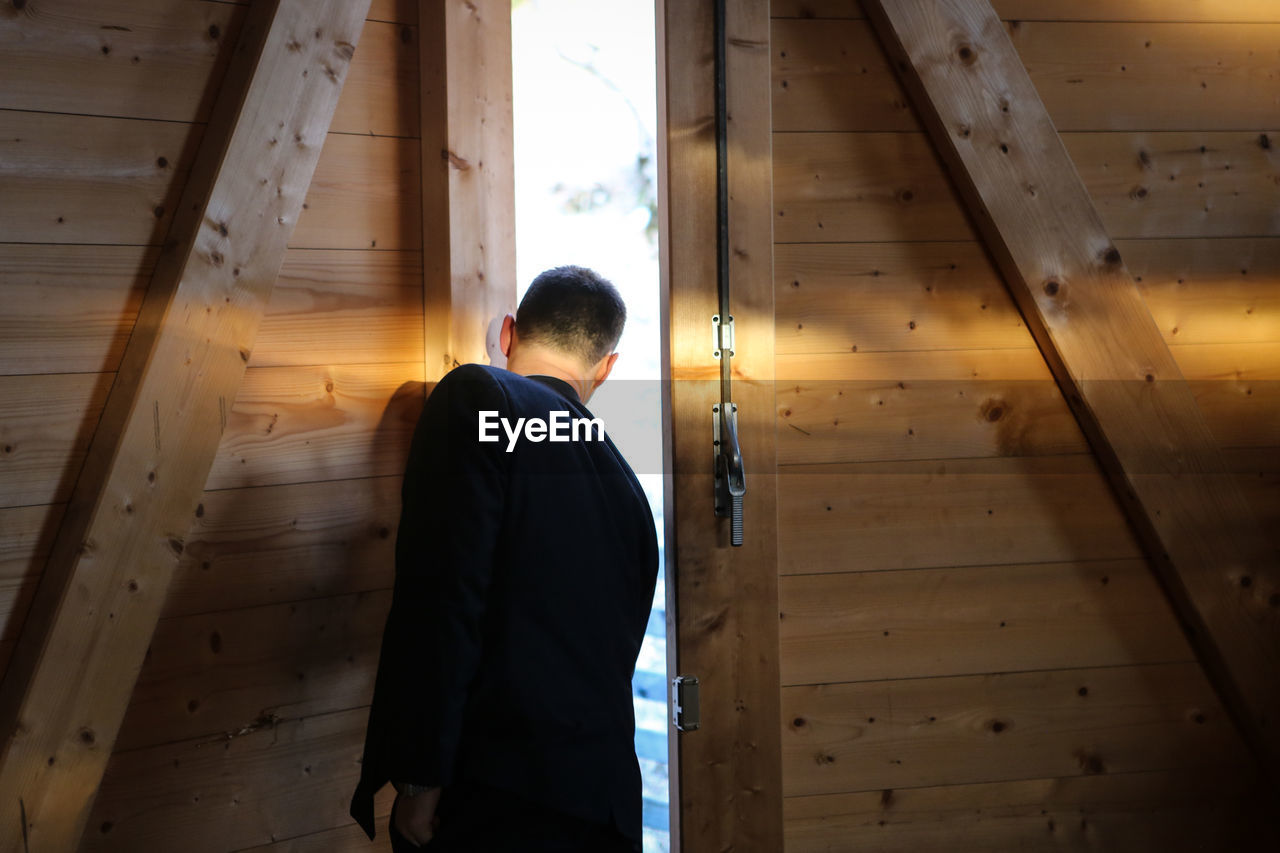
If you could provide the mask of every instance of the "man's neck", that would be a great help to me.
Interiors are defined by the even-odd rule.
[[[581,367],[574,360],[546,350],[539,348],[515,353],[506,366],[507,370],[524,376],[535,375],[545,375],[560,379],[571,385],[577,393],[580,401],[585,404],[593,391],[593,380],[581,375]]]

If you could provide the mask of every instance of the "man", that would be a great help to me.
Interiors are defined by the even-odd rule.
[[[385,627],[359,782],[350,812],[373,839],[373,795],[389,780],[397,787],[390,828],[394,850],[467,851],[639,851],[641,832],[641,781],[633,744],[634,719],[630,682],[650,611],[657,570],[657,543],[651,511],[634,473],[584,405],[613,369],[626,309],[613,285],[583,267],[561,267],[539,275],[500,332],[508,369],[470,364],[453,369],[431,392],[416,429],[404,476],[392,606]]]

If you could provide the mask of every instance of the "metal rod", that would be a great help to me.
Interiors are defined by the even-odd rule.
[[[722,322],[727,322],[730,315],[729,239],[728,214],[727,93],[725,0],[715,0],[714,20],[715,62],[717,201],[717,268],[719,311]],[[721,401],[731,401],[731,354],[723,351],[720,361],[721,383]]]

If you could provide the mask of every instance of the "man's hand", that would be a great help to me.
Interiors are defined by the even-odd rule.
[[[437,824],[436,809],[442,792],[438,786],[412,796],[397,794],[395,806],[395,829],[414,845],[422,846],[431,840]]]

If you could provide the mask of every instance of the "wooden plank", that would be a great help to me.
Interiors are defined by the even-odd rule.
[[[0,374],[113,372],[117,367],[153,269],[159,250],[132,246],[61,246],[0,244],[0,285],[6,297],[5,311],[0,317]]]
[[[1270,60],[1280,49],[1280,24],[1037,23],[1021,21],[1006,25],[1021,59],[1059,131],[1114,130],[1137,131],[1216,130],[1271,131],[1280,102]],[[773,21],[774,131],[914,131],[921,128],[867,21],[782,19]]]
[[[782,690],[784,788],[787,796],[795,796],[1091,774],[1248,764],[1249,755],[1198,664],[1192,661],[1133,666],[1057,670],[787,687]]]
[[[0,674],[4,671],[25,619],[28,607],[41,574],[64,510],[64,504],[46,506],[30,506],[0,509]]]
[[[1280,291],[1273,285],[1280,272],[1280,239],[1232,239],[1205,240],[1151,240],[1117,241],[1117,245],[1143,294],[1145,301],[1167,342],[1181,344],[1270,342],[1280,341]]]
[[[79,851],[160,850],[181,838],[183,848],[198,853],[215,853],[263,844],[317,830],[347,825],[350,794],[356,784],[368,709],[358,708],[319,716],[278,722],[235,737],[189,741],[114,754]],[[378,814],[388,814],[394,791],[387,785],[378,797]]]
[[[400,513],[399,476],[205,492],[161,614],[166,618],[389,588],[393,580],[393,533]]]
[[[0,11],[0,51],[12,60],[0,69],[0,108],[182,122],[206,122],[244,18],[245,6],[215,2],[172,2],[168,0],[100,0],[91,4],[72,0],[56,0]],[[335,132],[412,136],[418,135],[416,41],[411,30],[391,22],[368,25],[363,36],[365,49],[356,53],[331,128]]]
[[[368,16],[368,20],[375,21],[388,21],[406,25],[415,25],[417,20],[419,0],[371,0]]]
[[[220,489],[324,479],[400,474],[422,398],[421,362],[414,363],[330,365],[248,369],[235,403],[226,410],[226,426],[206,487]],[[66,500],[83,460],[112,380],[110,373],[0,377],[0,400],[6,407],[0,421],[0,470],[7,474],[0,484],[0,503],[9,507]]]
[[[970,241],[977,240],[926,136],[918,133],[813,133],[775,133],[773,163],[775,221],[773,234],[778,242],[889,242],[923,240]]]
[[[971,209],[1001,271],[1148,552],[1181,619],[1195,632],[1197,653],[1252,749],[1272,768],[1280,764],[1280,628],[1272,602],[1280,595],[1280,565],[1225,466],[1208,426],[1111,240],[1099,211],[1108,209],[1105,196],[1095,209],[1086,188],[1088,165],[1076,171],[1003,29],[986,2],[956,0],[943,6],[907,0],[867,0],[867,10]],[[1178,177],[1163,152],[1151,156],[1154,175]],[[1217,149],[1199,157],[1220,162],[1232,154]],[[1194,141],[1194,134],[1162,134],[1164,140]],[[1232,228],[1255,226],[1246,217]],[[1267,218],[1280,216],[1272,203]],[[1270,154],[1254,141],[1264,160]],[[1008,93],[992,100],[989,91]]]
[[[1116,774],[1089,775],[938,787],[889,789],[859,793],[786,798],[785,802],[787,853],[817,853],[847,846],[868,853],[911,853],[922,850],[946,850],[961,853],[986,853],[993,850],[1048,851],[1134,850],[1155,849],[1190,853],[1213,849],[1269,849],[1257,802],[1256,781],[1242,766],[1205,770],[1163,770]]]
[[[1221,448],[1280,447],[1280,344],[1211,344],[1206,345],[1170,347],[1170,351],[1184,375],[1209,428]]]
[[[1060,21],[1230,22],[1247,23],[1267,23],[1280,22],[1280,14],[1271,0],[1235,0],[1229,3],[1207,3],[1202,0],[1167,0],[1158,4],[1146,0],[994,0],[992,6],[1003,19]],[[860,0],[771,0],[771,15],[776,18],[861,18],[865,16]]]
[[[713,12],[711,4],[666,0],[658,5],[660,241],[663,312],[663,375],[672,377],[669,402],[663,406],[671,477],[665,478],[668,599],[676,640],[668,643],[670,671],[700,676],[701,730],[673,738],[673,801],[679,805],[671,827],[682,851],[779,850],[782,846],[778,700],[777,565],[780,544],[777,517],[774,374],[769,89],[769,27],[767,3],[733,0],[726,2],[729,214],[729,261],[736,350],[731,367],[746,480],[744,545],[729,546],[729,522],[713,517],[710,436],[711,404],[718,394],[720,368],[707,345],[710,317],[718,313]]]
[[[244,19],[244,7],[216,2],[172,2],[168,0],[99,0],[90,4],[76,0],[47,0],[0,10],[0,51],[9,59],[0,70],[0,108],[189,122],[206,122]]]
[[[362,48],[355,53],[331,127],[331,132],[415,137],[419,136],[417,39],[412,26],[371,20],[366,26],[361,38]]]
[[[158,249],[132,246],[67,246],[0,244],[0,281],[8,300],[0,325],[0,374],[90,373],[116,370],[158,255]],[[369,250],[295,250],[287,253],[259,332],[250,366],[268,366],[415,361],[422,359],[421,259],[419,253]]]
[[[7,201],[0,218],[0,228],[10,242],[159,245],[166,234],[203,128],[198,125],[95,117],[0,111],[0,189]],[[421,240],[419,192],[419,148],[417,140],[331,133],[323,142],[323,149],[290,248],[357,249],[419,249]]]
[[[43,570],[44,560],[51,548],[65,506],[59,504],[46,506],[29,506],[0,509],[0,579],[9,584],[38,577]]]
[[[421,362],[402,364],[347,365],[248,369],[236,400],[227,413],[227,425],[204,487],[218,489],[401,474],[414,427],[424,399]]]
[[[112,374],[56,374],[42,377],[12,376],[0,377],[0,506],[39,505],[67,501],[78,475],[113,379]]]
[[[778,457],[780,464],[1067,454],[1088,452],[1088,446],[1040,354],[1034,349],[1019,349],[780,356],[777,361]]]
[[[1280,87],[1276,86],[1274,58],[1280,50],[1280,24],[1016,22],[1007,26],[1012,40],[1055,126],[1062,130],[1272,130],[1280,103]]]
[[[1005,286],[979,243],[920,243],[785,244],[775,247],[776,345],[779,354],[885,351],[889,350],[1031,348],[1035,344]],[[1280,295],[1273,282],[1280,273],[1280,239],[1185,239],[1116,241],[1167,343],[1173,345],[1280,341]]]
[[[792,466],[778,470],[779,572],[785,574],[1131,558],[1141,553],[1102,475],[1088,456],[1067,456],[825,465],[801,474]]]
[[[117,752],[177,741],[230,735],[265,719],[294,719],[367,705],[371,699],[383,627],[391,601],[390,588],[378,591],[165,619],[159,621],[116,741]]]
[[[785,244],[775,247],[776,349],[779,355],[942,349],[1030,348],[1035,346],[1016,307],[981,246],[978,242],[934,243]]]
[[[0,215],[0,229],[7,242],[159,245],[172,224],[173,215],[203,131],[200,125],[28,112],[0,111],[0,191],[6,202]]]
[[[772,110],[774,131],[909,131],[921,129],[908,99],[884,57],[884,52],[866,20],[820,20],[787,18],[772,21]]]
[[[1269,141],[1280,134],[1248,132],[1162,133],[1093,133],[1063,134],[1062,140],[1109,234],[1116,238],[1272,236],[1280,225],[1280,210],[1275,203],[1275,186],[1280,177],[1280,159]]]
[[[496,338],[504,315],[515,312],[516,298],[513,97],[510,6],[507,0],[448,1],[420,4],[421,109],[423,293],[426,378],[433,383],[459,363],[505,363]]]
[[[1085,453],[1088,446],[1039,352],[1034,349],[981,350],[788,354],[777,358],[778,451],[781,464]],[[1170,349],[1217,443],[1227,448],[1280,446],[1280,344],[1179,345]]]
[[[5,737],[0,772],[0,835],[45,850],[71,850],[81,835],[182,544],[216,449],[227,401],[233,398],[323,141],[369,2],[283,0],[256,7],[246,24],[202,148],[145,301],[0,692],[0,729]],[[293,138],[286,145],[270,142],[284,128]]]
[[[249,367],[318,364],[398,363],[423,360],[421,253],[371,250],[289,250],[267,307]]]
[[[342,249],[381,249],[418,250],[421,246],[419,179],[419,147],[417,139],[409,139],[330,134],[327,138],[289,248]]]
[[[1128,560],[784,576],[780,581],[780,630],[782,685],[959,675],[993,671],[1097,667],[1194,659],[1192,653],[1144,560]]]
[[[1280,224],[1272,190],[1280,165],[1271,147],[1263,148],[1258,133],[1063,133],[1062,140],[1109,234],[1116,238],[1269,236]],[[776,237],[781,242],[876,242],[910,240],[972,240],[976,237],[926,136],[909,133],[783,133],[775,139]]]

